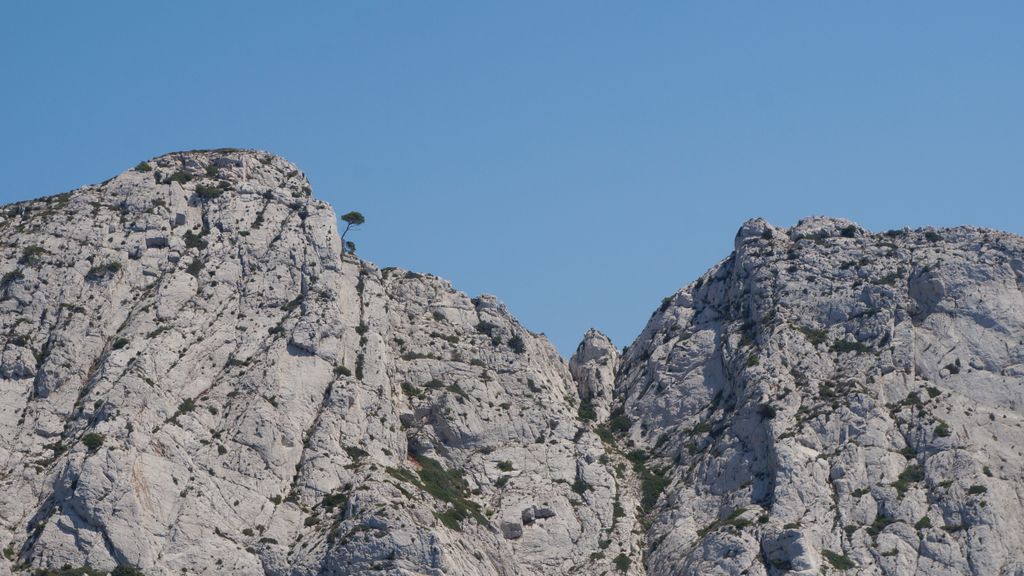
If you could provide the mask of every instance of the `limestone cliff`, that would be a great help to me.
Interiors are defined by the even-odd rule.
[[[810,218],[787,230],[753,219],[742,226],[733,255],[663,302],[622,357],[606,336],[591,330],[568,364],[543,336],[529,332],[492,296],[469,297],[435,276],[378,267],[341,252],[334,212],[312,195],[303,173],[281,158],[255,150],[178,152],[150,160],[101,184],[0,209],[0,574],[38,569],[135,567],[147,575],[193,574],[664,575],[687,574],[1024,574],[1022,489],[1024,378],[1024,239],[975,228],[871,233],[843,220]]]

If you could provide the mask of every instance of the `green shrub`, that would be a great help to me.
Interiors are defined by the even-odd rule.
[[[425,395],[422,391],[410,383],[408,382],[402,382],[401,387],[402,391],[410,398],[421,398]]]
[[[195,195],[203,200],[208,200],[216,198],[223,194],[224,190],[220,188],[201,185],[197,185],[195,189]]]
[[[472,517],[484,527],[490,524],[480,511],[479,505],[467,499],[468,487],[461,470],[446,470],[439,462],[424,456],[415,458],[422,465],[418,472],[420,479],[420,487],[435,498],[450,503],[453,507],[445,513],[447,519],[453,521],[456,527],[464,519]],[[450,524],[444,523],[447,527],[452,528]]]
[[[703,538],[708,534],[724,526],[732,526],[738,529],[748,526],[751,523],[747,520],[740,517],[746,512],[746,508],[739,507],[732,510],[729,515],[724,518],[716,520],[707,526],[697,531],[698,537]]]
[[[106,263],[94,266],[87,272],[86,279],[92,281],[97,281],[109,279],[114,275],[121,270],[121,264],[117,262],[112,261]]]
[[[848,570],[856,567],[856,565],[847,555],[841,555],[830,550],[822,550],[822,556],[834,567],[839,570]]]
[[[435,517],[444,525],[451,530],[461,531],[461,521],[467,518],[461,511],[453,507],[447,509],[443,512],[439,513],[435,513]]]
[[[843,340],[835,340],[830,349],[833,352],[839,353],[852,352],[862,353],[869,352],[872,348],[860,342],[851,342]]]
[[[202,270],[204,266],[203,262],[198,258],[194,258],[186,268],[186,272],[191,275],[198,279],[199,275]]]
[[[513,463],[508,460],[497,463],[497,468],[504,472],[508,472],[513,470]]]
[[[14,282],[24,279],[24,276],[22,272],[18,270],[14,270],[7,273],[0,279],[0,288],[5,288]]]
[[[40,263],[44,255],[48,254],[47,250],[39,246],[31,245],[33,246],[27,246],[23,249],[21,257],[18,262],[19,264],[32,266]]]
[[[82,442],[90,451],[94,451],[100,447],[104,443],[105,437],[104,435],[93,432],[85,434],[82,438]]]
[[[177,415],[184,414],[191,411],[195,408],[195,404],[194,400],[190,398],[187,398],[180,402],[177,411]]]
[[[980,485],[972,485],[967,489],[967,494],[971,495],[975,495],[982,494],[987,492],[987,487]]]
[[[943,421],[939,421],[941,422],[935,427],[934,432],[937,437],[947,437],[951,435],[951,431],[947,423]]]
[[[596,412],[590,399],[581,400],[580,406],[578,407],[577,414],[579,420],[584,421],[595,421],[597,416]]]
[[[631,559],[623,553],[621,553],[614,558],[613,562],[615,566],[619,571],[623,572],[627,572],[631,564]]]
[[[140,172],[147,172],[152,171],[152,167],[147,161],[142,161],[137,164],[134,168],[135,171]]]
[[[924,516],[919,520],[915,523],[914,527],[918,530],[929,528],[933,526],[931,521],[928,516]]]
[[[368,452],[360,448],[356,447],[346,446],[344,450],[350,459],[358,461],[370,455]]]
[[[205,249],[208,245],[207,241],[203,239],[204,233],[197,234],[190,230],[185,233],[183,237],[186,247],[191,248]]]
[[[623,408],[620,407],[612,412],[609,419],[605,424],[609,431],[618,434],[627,433],[631,427],[633,423],[629,416],[625,415]]]
[[[517,334],[508,339],[508,345],[515,353],[520,354],[524,353],[526,350],[525,341]]]
[[[357,354],[355,366],[355,375],[357,379],[362,380],[364,375],[365,355],[361,352]]]
[[[176,172],[169,177],[167,181],[170,182],[177,182],[183,184],[188,182],[192,180],[193,176],[187,172]]]
[[[670,482],[663,471],[655,471],[645,467],[641,473],[641,490],[642,494],[641,501],[641,505],[644,511],[650,511],[656,503],[661,493]]]
[[[867,533],[874,538],[883,531],[886,527],[895,522],[893,518],[880,514],[876,514],[876,517],[872,524],[866,529]]]
[[[924,469],[919,465],[915,464],[911,464],[902,471],[898,477],[897,481],[891,485],[897,489],[900,496],[903,496],[909,488],[910,484],[925,480]]]
[[[117,350],[121,349],[127,346],[131,342],[127,338],[119,337],[114,340],[112,344],[112,349]]]
[[[673,301],[673,296],[668,296],[663,298],[661,303],[659,307],[659,312],[663,312],[667,310],[671,305]]]
[[[806,337],[809,343],[816,346],[825,343],[827,340],[827,333],[823,330],[819,330],[803,327],[796,328]]]

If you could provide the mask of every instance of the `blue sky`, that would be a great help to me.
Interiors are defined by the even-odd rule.
[[[377,263],[439,274],[471,294],[496,293],[530,330],[545,332],[567,356],[588,327],[597,326],[622,346],[634,338],[660,300],[727,255],[739,224],[756,215],[786,227],[813,213],[847,217],[874,231],[905,226],[973,224],[1021,233],[1024,173],[1024,4],[1012,2],[488,2],[173,2],[155,6],[124,2],[8,2],[0,11],[0,203],[51,194],[105,179],[146,158],[182,148],[249,147],[274,151],[301,166],[317,194],[342,211],[361,210],[369,222],[354,237],[361,255]]]

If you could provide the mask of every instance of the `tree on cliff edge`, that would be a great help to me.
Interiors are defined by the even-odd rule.
[[[342,253],[355,253],[355,244],[352,242],[346,242],[345,237],[348,232],[356,229],[366,221],[364,217],[359,211],[352,211],[343,215],[340,219],[347,224],[341,235]]]

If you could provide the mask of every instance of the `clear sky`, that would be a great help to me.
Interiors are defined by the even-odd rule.
[[[659,301],[729,254],[738,225],[754,215],[788,227],[807,214],[849,217],[870,229],[971,224],[1024,233],[1024,2],[837,2],[833,1],[736,2],[472,1],[457,2],[135,2],[7,2],[0,10],[0,203],[51,194],[105,179],[149,157],[180,149],[242,147],[272,150],[301,166],[318,195],[340,211],[361,210],[369,222],[353,236],[364,259],[449,277],[460,290],[499,296],[529,329],[546,333],[567,356],[590,325],[607,332],[620,346],[634,339]]]

